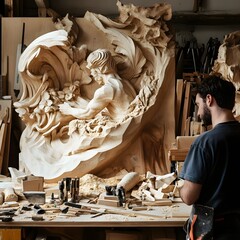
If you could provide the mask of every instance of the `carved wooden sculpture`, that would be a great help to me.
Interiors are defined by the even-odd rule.
[[[229,34],[225,35],[224,40],[220,47],[219,46],[218,56],[217,60],[215,60],[212,73],[218,73],[222,75],[226,80],[231,81],[234,85],[236,89],[236,101],[234,109],[235,117],[240,120],[240,95],[239,91],[240,87],[240,43],[239,45],[240,39],[240,31],[236,31]]]
[[[116,169],[125,168],[130,171],[136,169],[133,162],[142,164],[141,172],[148,170],[156,172],[160,170],[165,173],[170,170],[163,149],[173,141],[175,132],[174,125],[174,47],[165,21],[171,19],[171,7],[167,4],[157,4],[152,7],[146,8],[137,7],[133,5],[123,5],[118,0],[117,5],[120,12],[119,18],[114,21],[101,15],[88,12],[78,23],[79,27],[79,37],[71,30],[75,28],[66,29],[66,24],[56,23],[59,30],[45,34],[32,42],[23,53],[19,62],[19,71],[22,81],[23,91],[20,101],[13,103],[19,115],[26,125],[21,137],[20,148],[20,165],[21,169],[49,180],[56,180],[63,177],[80,176],[90,172],[97,173],[110,167],[114,175],[114,165]],[[171,111],[167,119],[162,111],[170,106]],[[89,32],[81,36],[83,25],[89,27]],[[173,94],[170,102],[163,100],[169,93]],[[91,43],[101,37],[98,41],[96,45]],[[149,157],[149,152],[154,154]],[[69,19],[63,19],[66,23]],[[145,147],[145,140],[148,147]],[[169,78],[165,78],[167,73]]]

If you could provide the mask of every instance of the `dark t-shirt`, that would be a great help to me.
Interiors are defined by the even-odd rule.
[[[226,212],[231,212],[236,210],[240,211],[240,206],[239,201],[236,197],[239,187],[238,177],[240,176],[240,123],[236,121],[230,121],[232,122],[221,123],[215,126],[213,129],[203,133],[194,141],[185,160],[181,173],[179,175],[180,178],[188,180],[192,182],[202,184],[202,189],[199,198],[196,203],[208,206],[214,207],[216,215]]]

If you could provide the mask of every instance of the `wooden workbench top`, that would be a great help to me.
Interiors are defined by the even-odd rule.
[[[22,227],[182,227],[190,214],[191,207],[179,201],[175,197],[175,201],[168,199],[163,199],[159,205],[153,204],[158,202],[149,202],[146,206],[143,202],[140,206],[145,207],[145,210],[141,210],[135,211],[128,205],[129,208],[119,207],[114,207],[92,203],[88,203],[90,199],[82,199],[75,207],[64,204],[59,205],[56,202],[48,208],[57,208],[58,211],[52,211],[49,209],[43,214],[38,214],[32,205],[29,211],[23,209],[22,207],[30,204],[27,200],[22,200],[16,208],[17,209],[13,217],[13,221],[7,222],[0,220],[0,228]],[[45,201],[47,206],[50,201],[52,192],[58,194],[59,190],[57,184],[45,188],[46,197]],[[10,186],[14,187],[16,192],[22,193],[22,189],[15,186],[13,182],[7,182],[0,184],[0,188],[3,189]],[[33,220],[32,215],[42,216],[42,220]],[[67,213],[63,213],[61,210],[67,207],[69,208]],[[44,205],[40,205],[40,207],[47,207]],[[98,215],[103,212],[105,212],[102,215]]]
[[[125,209],[121,207],[117,208],[120,212],[120,214],[105,213],[99,216],[92,214],[81,214],[78,216],[71,216],[67,213],[65,214],[60,212],[56,213],[47,212],[44,214],[37,214],[42,216],[43,220],[32,220],[32,216],[34,215],[34,210],[23,212],[13,217],[13,221],[7,222],[0,221],[0,227],[182,227],[187,219],[189,215],[191,207],[188,206],[183,203],[175,203],[170,206],[163,206],[151,207],[150,209],[142,211],[125,210]],[[69,212],[72,210],[77,211],[76,208],[69,207]]]

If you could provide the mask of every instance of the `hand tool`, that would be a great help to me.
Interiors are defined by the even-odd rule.
[[[24,191],[23,194],[28,201],[29,203],[36,204],[44,204],[45,202],[46,193],[43,191]]]
[[[63,213],[67,213],[69,209],[69,207],[61,207],[63,208],[55,207],[51,207],[43,208],[36,204],[35,204],[33,208],[34,208],[36,214],[43,214],[47,212],[48,211],[57,211]]]
[[[166,216],[158,216],[147,212],[135,211],[123,209],[122,207],[113,207],[87,203],[81,202],[80,204],[78,203],[64,203],[68,205],[71,204],[71,206],[78,208],[85,207],[87,207],[91,209],[90,211],[93,213],[96,213],[98,217],[99,216],[103,214],[116,214],[128,216],[135,217],[137,216],[160,219],[161,218],[166,218]],[[101,214],[98,214],[99,213],[99,209],[101,209]],[[102,210],[103,208],[104,210],[104,211]]]
[[[59,197],[61,202],[65,201],[64,200],[64,181],[62,180],[60,181],[59,182]]]
[[[117,196],[118,197],[119,205],[122,206],[123,206],[123,202],[124,204],[126,200],[125,195],[125,190],[123,186],[118,187],[116,186],[107,186],[109,185],[105,186],[106,194],[109,195]]]
[[[41,208],[38,204],[35,204],[33,207],[35,211],[36,214],[44,214],[45,212],[45,210]]]
[[[43,216],[41,215],[32,215],[32,217],[31,217],[33,221],[40,221],[44,220]]]
[[[91,209],[82,209],[82,206],[80,204],[76,203],[68,202],[63,203],[68,206],[70,206],[76,208],[77,208],[79,213],[82,212],[94,214],[96,214],[91,217],[92,218],[93,218],[101,215],[105,213],[106,212],[105,209],[101,210]],[[77,215],[77,213],[74,214]]]
[[[9,222],[13,221],[13,217],[11,216],[0,216],[0,220],[2,220],[2,222]]]
[[[62,213],[66,214],[69,210],[69,207],[62,207],[64,208],[60,208],[61,212]]]
[[[68,200],[68,193],[70,192],[71,188],[71,178],[63,178],[59,183],[59,187],[60,195],[59,193],[60,199],[60,201],[63,202],[67,202]]]
[[[11,216],[15,215],[16,209],[11,209],[9,210],[4,210],[0,211],[0,216]]]
[[[91,218],[95,218],[102,215],[107,213],[106,209],[98,209],[97,211],[96,209],[97,213],[92,216],[91,217]],[[95,211],[95,210],[94,209],[94,211]]]
[[[71,198],[70,202],[79,202],[79,178],[75,178],[71,180]]]
[[[64,178],[65,183],[64,194],[64,201],[68,201],[68,193],[70,192],[71,188],[71,178]]]
[[[80,210],[82,206],[81,205],[81,204],[74,203],[70,202],[65,202],[64,204],[68,206],[75,207],[76,208],[80,208]]]

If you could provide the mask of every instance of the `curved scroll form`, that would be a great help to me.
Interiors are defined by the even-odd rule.
[[[113,21],[103,16],[87,12],[78,27],[83,31],[86,25],[95,31],[89,31],[89,37],[78,36],[78,43],[74,45],[67,32],[62,29],[48,33],[34,40],[23,53],[19,62],[19,73],[22,79],[23,93],[21,99],[14,104],[19,115],[26,125],[21,137],[20,168],[35,175],[42,176],[47,180],[56,180],[64,177],[79,176],[105,168],[115,162],[119,165],[125,153],[129,155],[127,161],[137,158],[136,149],[140,152],[138,161],[146,161],[148,166],[153,165],[150,161],[156,160],[158,166],[160,161],[165,161],[165,156],[158,153],[150,159],[144,159],[144,146],[134,146],[135,141],[144,145],[149,126],[153,126],[158,132],[166,134],[168,141],[172,142],[174,137],[174,126],[168,130],[163,130],[171,121],[162,120],[157,118],[164,107],[157,105],[163,100],[160,95],[161,89],[170,60],[174,58],[174,50],[168,28],[165,21],[171,19],[171,7],[167,4],[158,4],[150,8],[140,8],[133,5],[123,5],[117,1],[120,13],[119,19]],[[155,133],[156,139],[154,150],[158,144],[161,152],[164,144],[166,145],[163,135]],[[91,38],[98,38],[97,31],[102,33],[105,42],[99,41],[97,46],[92,46]],[[166,163],[163,163],[164,167],[163,171],[167,171]],[[132,166],[128,166],[130,171],[135,168]],[[144,138],[140,137],[144,131]],[[173,86],[170,81],[167,85]],[[154,169],[148,169],[154,173]]]
[[[226,80],[231,81],[234,85],[236,89],[236,101],[234,109],[234,113],[236,118],[240,120],[240,91],[239,93],[240,85],[240,35],[240,31],[236,31],[229,34],[225,35],[224,40],[223,42],[219,48],[218,54],[218,58],[215,60],[214,65],[212,69],[212,73],[218,73],[222,75]]]

